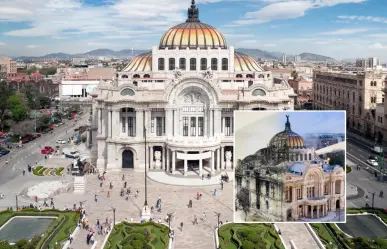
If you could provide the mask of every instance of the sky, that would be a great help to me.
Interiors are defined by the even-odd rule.
[[[284,130],[286,121],[286,115],[289,115],[289,119],[292,131],[303,137],[306,133],[345,133],[345,126],[346,120],[344,111],[334,112],[308,111],[304,112],[300,111],[292,112],[264,111],[266,112],[248,111],[244,111],[240,112],[235,112],[235,146],[234,150],[236,154],[236,159],[242,159],[249,155],[253,154],[260,149],[266,147],[274,135]]]
[[[238,48],[253,48],[292,55],[305,52],[316,53],[339,59],[344,59],[376,56],[381,58],[383,62],[387,60],[387,21],[386,0],[197,0],[201,21],[215,27],[225,35],[228,44]],[[186,20],[190,0],[0,0],[0,54],[11,56],[39,56],[51,53],[62,52],[74,54],[102,48],[117,50],[124,49],[150,49],[153,45],[158,45],[161,37],[169,28]]]

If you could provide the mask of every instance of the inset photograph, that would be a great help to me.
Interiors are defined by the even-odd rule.
[[[234,115],[235,119],[235,143],[234,151],[236,160],[235,171],[235,203],[234,222],[301,222],[344,223],[346,206],[345,194],[346,178],[345,168],[346,136],[346,116],[345,111],[261,111],[236,111]]]

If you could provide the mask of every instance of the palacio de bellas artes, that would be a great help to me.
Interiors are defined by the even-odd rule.
[[[135,57],[122,71],[118,72],[112,80],[101,81],[98,86],[91,94],[93,98],[92,114],[94,128],[93,139],[97,168],[101,171],[127,169],[156,171],[179,177],[200,177],[233,170],[233,137],[234,133],[233,116],[234,110],[293,110],[295,93],[286,80],[273,78],[272,73],[261,68],[253,58],[234,51],[234,47],[228,46],[224,37],[217,29],[200,21],[198,9],[193,1],[188,11],[188,18],[185,22],[172,27],[161,37],[159,45],[152,47],[152,51]]]

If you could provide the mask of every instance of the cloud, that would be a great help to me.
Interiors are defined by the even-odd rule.
[[[377,50],[386,49],[387,47],[380,43],[374,43],[370,45],[369,44],[368,48],[373,50]]]
[[[41,46],[35,45],[29,45],[25,47],[28,49],[34,49],[39,47]]]
[[[276,47],[276,44],[270,43],[268,44],[264,44],[261,46],[266,47]]]
[[[387,38],[387,33],[381,33],[379,34],[371,34],[367,35],[368,37],[381,38]]]
[[[5,46],[6,44],[7,43],[1,42],[0,41],[0,46]]]
[[[305,15],[307,11],[317,8],[330,7],[341,4],[356,3],[362,3],[368,0],[265,0],[263,1],[270,4],[258,10],[253,12],[249,12],[245,14],[243,19],[237,20],[233,23],[237,25],[241,25],[258,24],[268,22],[274,20],[289,19],[293,19],[301,17]]]
[[[339,19],[355,21],[368,21],[372,22],[383,23],[387,24],[387,18],[383,17],[364,16],[348,16],[344,15],[342,16],[338,16]]]
[[[361,33],[367,32],[370,30],[366,28],[353,28],[351,29],[340,29],[332,31],[327,32],[323,32],[319,34],[328,35],[349,35]]]

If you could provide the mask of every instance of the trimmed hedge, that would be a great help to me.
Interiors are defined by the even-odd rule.
[[[351,172],[352,170],[352,169],[347,163],[346,168],[346,172],[347,174]]]
[[[58,176],[62,176],[63,175],[62,172],[64,169],[65,168],[61,167],[55,170],[55,174]]]
[[[62,220],[66,220],[63,224],[55,234],[46,245],[49,244],[50,248],[54,248],[55,243],[58,242],[58,243],[68,238],[71,233],[76,226],[80,215],[78,212],[62,211],[51,209],[53,210],[46,210],[40,211],[36,209],[32,208],[33,209],[24,209],[17,212],[8,210],[0,212],[0,227],[5,223],[11,218],[17,216],[55,216],[59,218],[52,223],[44,234],[40,239],[39,243],[37,244],[36,248],[40,248],[44,244],[46,240],[56,228],[60,225]]]
[[[232,223],[221,226],[218,232],[219,240],[219,244],[221,249],[283,249],[282,241],[279,236],[276,232],[272,224],[245,224]]]
[[[169,240],[169,230],[166,226],[159,224],[151,222],[143,223],[133,223],[123,222],[115,226],[108,239],[108,243],[103,248],[108,249],[164,249],[168,248]],[[145,236],[145,231],[147,231],[148,235],[149,236]]]
[[[34,168],[33,173],[35,175],[39,176],[43,176],[43,172],[40,171],[45,168],[42,166],[38,166]]]

